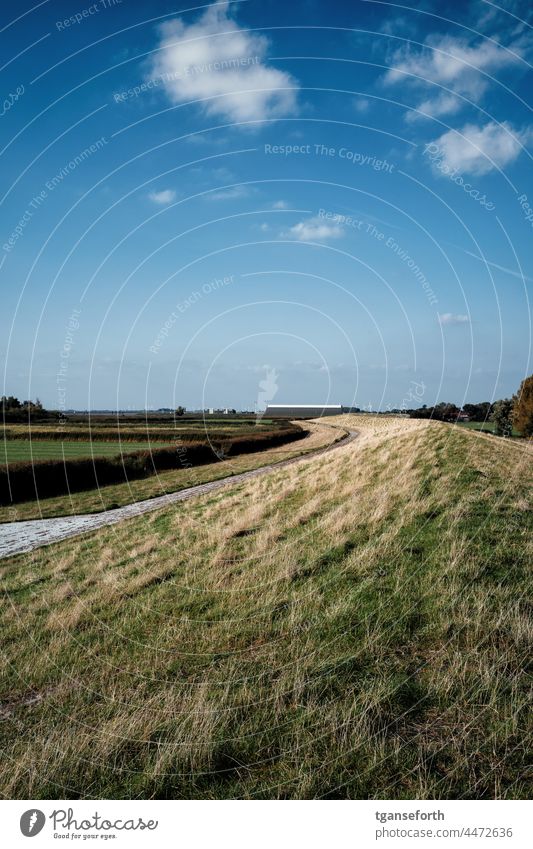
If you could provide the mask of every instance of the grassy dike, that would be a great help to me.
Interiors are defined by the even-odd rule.
[[[0,563],[5,594],[2,618],[3,668],[0,704],[3,796],[17,798],[135,797],[184,798],[525,798],[529,702],[525,669],[530,653],[531,487],[531,452],[525,447],[432,422],[345,416],[338,422],[361,430],[360,438],[332,453],[213,494]]]

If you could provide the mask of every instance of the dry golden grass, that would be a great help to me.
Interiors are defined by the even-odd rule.
[[[366,416],[343,416],[337,423],[361,432],[357,440],[331,453],[139,518],[2,563],[1,571],[6,597],[3,744],[5,764],[2,793],[21,798],[66,797],[355,798],[516,797],[524,794],[529,696],[524,675],[532,632],[527,602],[527,569],[531,560],[531,458],[500,441],[430,422]],[[29,695],[38,693],[41,700],[28,704]]]

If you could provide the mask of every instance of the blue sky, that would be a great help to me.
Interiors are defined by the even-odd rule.
[[[96,3],[44,1],[3,7],[0,36],[3,46],[1,247],[3,392],[66,408],[215,407],[254,409],[267,392],[277,403],[340,403],[376,409],[452,400],[458,403],[508,397],[530,371],[533,208],[531,86],[533,15],[529,2],[422,2],[413,10],[393,3],[255,0],[190,7],[184,3],[100,0]]]

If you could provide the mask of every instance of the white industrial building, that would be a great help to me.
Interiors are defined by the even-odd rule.
[[[329,404],[306,404],[302,405],[290,404],[286,405],[276,404],[271,405],[267,405],[264,415],[266,417],[285,417],[293,419],[303,418],[304,419],[319,418],[324,416],[341,415],[343,411],[342,405],[338,404],[333,405]]]

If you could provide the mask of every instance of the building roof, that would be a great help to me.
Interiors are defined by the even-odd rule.
[[[320,403],[298,404],[280,404],[274,403],[272,404],[267,404],[267,408],[269,407],[286,408],[300,408],[304,409],[309,407],[325,409],[342,407],[342,404],[324,404]]]

